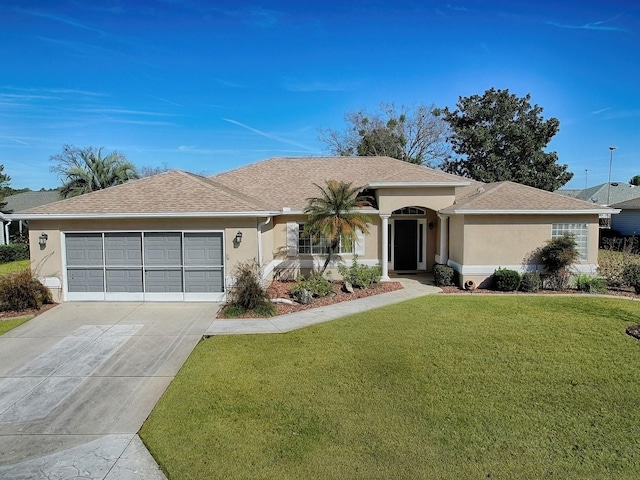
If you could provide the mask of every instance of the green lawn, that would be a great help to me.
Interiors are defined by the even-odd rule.
[[[0,320],[0,335],[5,333],[33,318],[31,315],[26,317],[21,317],[9,320]]]
[[[0,274],[11,273],[23,270],[29,268],[30,264],[30,260],[21,260],[0,264]]]
[[[640,342],[624,334],[625,326],[640,322],[640,302],[579,297],[429,296],[286,334],[216,337],[200,342],[141,430],[143,440],[170,479],[550,479],[637,479],[640,469]]]

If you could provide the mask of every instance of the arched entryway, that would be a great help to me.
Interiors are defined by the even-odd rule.
[[[429,218],[435,216],[435,212],[421,207],[413,206],[408,206],[393,211],[388,221],[388,269],[396,272],[409,271],[426,271],[430,266],[428,260],[428,248],[429,240],[433,243],[434,239],[429,237],[429,229],[434,230],[434,220]]]

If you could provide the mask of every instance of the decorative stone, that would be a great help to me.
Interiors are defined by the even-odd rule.
[[[352,293],[354,292],[354,288],[352,284],[349,282],[345,281],[343,286],[343,290],[348,293]]]

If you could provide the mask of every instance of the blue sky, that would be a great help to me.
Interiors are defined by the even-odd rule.
[[[560,131],[549,146],[576,176],[566,187],[584,188],[586,168],[589,185],[606,182],[609,170],[609,145],[615,145],[612,180],[626,181],[640,171],[640,6],[627,2],[563,2],[463,1],[450,3],[431,1],[282,1],[258,2],[189,0],[121,1],[70,0],[52,1],[8,0],[0,4],[0,159],[15,188],[54,188],[60,181],[50,170],[50,156],[59,152],[63,144],[105,147],[106,151],[119,150],[138,166],[169,166],[199,173],[212,174],[274,156],[326,155],[326,148],[318,139],[318,128],[344,129],[343,113],[363,108],[374,111],[381,101],[411,106],[420,103],[454,107],[458,97],[479,94],[492,87],[532,96],[532,102],[544,108],[543,116],[560,119]]]

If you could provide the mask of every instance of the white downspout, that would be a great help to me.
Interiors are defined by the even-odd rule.
[[[5,244],[8,245],[9,243],[9,226],[12,222],[11,220],[9,221],[4,226],[4,234]]]
[[[263,261],[263,253],[261,237],[262,233],[262,227],[266,226],[271,221],[272,217],[267,217],[265,221],[258,224],[257,231],[257,236],[258,258],[258,265],[262,273]],[[264,280],[264,274],[262,274],[263,278]]]

